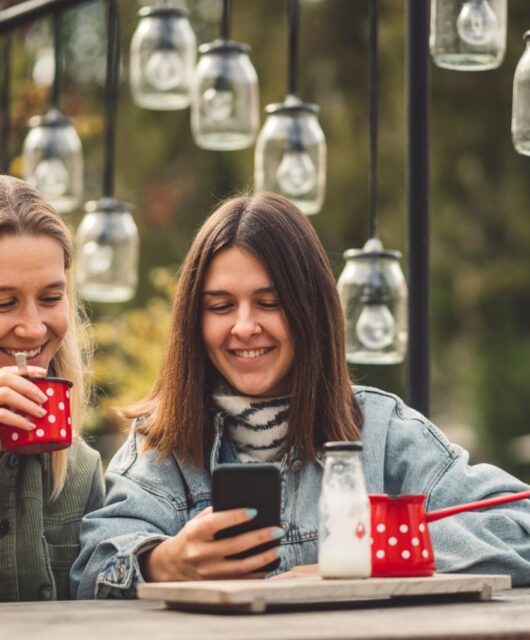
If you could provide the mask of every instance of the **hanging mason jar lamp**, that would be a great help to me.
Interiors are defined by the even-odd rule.
[[[130,59],[130,79],[133,98],[136,104],[142,108],[156,110],[177,110],[187,108],[190,104],[190,88],[196,61],[196,38],[188,19],[188,11],[174,6],[167,0],[163,0],[159,4],[142,8],[139,12],[140,20],[131,42]]]
[[[345,320],[347,361],[351,363],[368,364],[397,364],[404,360],[407,347],[407,286],[399,261],[401,254],[397,251],[384,250],[381,240],[372,237],[361,249],[349,249],[344,254],[346,265],[338,281],[338,289]]]
[[[266,107],[267,119],[256,140],[254,181],[256,191],[272,191],[283,195],[291,200],[306,215],[316,214],[322,209],[325,192],[327,151],[325,137],[317,117],[319,110],[317,105],[303,102],[297,95],[299,16],[299,7],[298,0],[287,0],[289,31],[288,95],[283,103],[271,104]]]
[[[401,254],[397,251],[385,250],[377,235],[377,167],[378,109],[378,0],[370,0],[370,6],[370,215],[370,238],[361,249],[349,249],[344,254],[346,264],[337,284],[345,323],[346,341],[346,357],[348,362],[363,364],[396,364],[402,362],[406,353],[408,338],[408,292],[406,282],[399,261]]]
[[[71,120],[63,115],[58,108],[60,93],[60,77],[62,70],[62,60],[60,22],[60,15],[55,15],[54,20],[54,79],[51,97],[51,107],[44,117],[35,116],[28,121],[30,129],[23,143],[23,176],[26,181],[36,188],[47,201],[61,214],[67,213],[73,210],[80,204],[83,193],[83,159],[81,142]]]
[[[524,155],[530,155],[530,31],[527,31],[524,35],[526,46],[525,50],[518,63],[515,72],[513,84],[512,119],[511,127],[513,144],[517,152]]]
[[[101,200],[88,202],[85,207],[86,213],[76,233],[77,257],[77,282],[81,296],[92,301],[105,302],[122,302],[131,299],[136,291],[139,250],[139,239],[137,227],[131,214],[132,205],[109,198],[102,198]]]
[[[324,201],[326,168],[326,144],[324,135],[317,118],[318,109],[316,105],[302,102],[294,96],[288,96],[283,103],[266,106],[267,119],[257,139],[255,155],[255,187],[257,191],[271,191],[282,194],[299,207],[301,211],[307,215],[316,214],[321,210]]]
[[[139,238],[137,227],[131,214],[132,206],[126,203],[118,201],[114,196],[114,172],[115,126],[117,107],[120,62],[119,47],[119,18],[116,0],[108,0],[108,22],[107,75],[105,91],[105,108],[104,112],[105,134],[103,181],[103,196],[100,200],[88,202],[85,207],[86,212],[76,234],[76,279],[81,296],[88,300],[99,302],[123,302],[132,298],[136,291],[138,276]]]
[[[44,117],[35,116],[29,120],[30,130],[23,144],[24,179],[38,190],[45,199],[61,214],[67,213],[75,209],[81,201],[83,192],[83,162],[81,142],[71,120],[52,107]]]
[[[201,57],[195,71],[192,87],[191,120],[192,131],[196,144],[201,148],[213,150],[234,150],[246,148],[254,143],[259,124],[259,95],[257,75],[248,55],[251,47],[230,40],[229,27],[230,0],[223,0],[223,10],[221,20],[221,39],[199,46]]]
[[[507,0],[431,0],[430,50],[435,63],[442,68],[465,71],[477,71],[497,68],[501,64],[505,54],[507,31]]]

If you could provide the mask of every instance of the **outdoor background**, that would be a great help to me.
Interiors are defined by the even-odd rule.
[[[495,71],[465,73],[438,69],[431,63],[431,268],[432,420],[455,441],[470,449],[473,460],[496,462],[530,481],[530,175],[530,158],[518,155],[511,146],[510,129],[513,72],[524,47],[522,36],[530,26],[529,0],[509,0],[508,50],[503,65]],[[128,50],[141,2],[121,0],[123,61],[116,154],[116,197],[134,204],[141,240],[140,287],[135,299],[125,305],[94,305],[87,308],[94,325],[97,349],[94,377],[98,393],[84,432],[108,459],[125,434],[111,409],[141,398],[156,376],[167,327],[170,295],[176,271],[198,226],[221,199],[252,184],[254,149],[232,152],[203,151],[193,144],[188,111],[144,111],[133,104],[128,85]],[[310,217],[339,276],[344,264],[341,254],[349,247],[361,247],[367,239],[369,200],[368,111],[368,2],[364,0],[301,0],[300,98],[321,105],[320,121],[328,144],[327,196],[321,214]],[[386,248],[404,251],[403,267],[406,272],[406,206],[405,0],[380,1],[380,128],[379,199],[380,235]],[[95,1],[65,15],[64,33],[66,56],[62,111],[74,118],[84,146],[86,201],[101,197],[102,147],[102,105],[106,44],[104,3]],[[251,57],[259,76],[262,108],[285,97],[287,61],[286,9],[284,0],[237,0],[232,3],[232,38],[252,45]],[[45,47],[51,45],[47,21],[16,32],[12,92],[12,174],[21,175],[20,151],[29,116],[45,112],[49,90],[33,82],[34,66]],[[380,367],[358,366],[351,369],[355,381],[393,391],[407,399],[405,365]],[[220,0],[189,0],[190,18],[200,44],[217,38]],[[74,229],[81,219],[82,211],[67,217]]]

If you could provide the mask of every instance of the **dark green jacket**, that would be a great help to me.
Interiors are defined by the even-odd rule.
[[[70,459],[65,488],[55,500],[50,500],[52,486],[49,454],[20,456],[0,451],[0,601],[19,601],[69,599],[69,570],[79,551],[79,525],[83,515],[102,506],[104,491],[100,455],[79,438],[69,450]]]

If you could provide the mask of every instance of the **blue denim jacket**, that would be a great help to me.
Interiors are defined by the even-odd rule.
[[[187,521],[211,503],[211,474],[209,469],[195,470],[180,463],[175,456],[160,460],[156,451],[141,452],[141,436],[133,431],[112,460],[107,472],[107,496],[104,507],[86,516],[81,527],[81,552],[71,572],[72,590],[80,598],[134,598],[137,583],[143,580],[137,559],[141,553],[179,531]],[[408,407],[396,396],[373,388],[357,387],[356,395],[364,415],[363,438],[363,464],[369,493],[425,493],[427,509],[433,510],[502,493],[528,489],[526,485],[500,469],[488,464],[468,465],[468,454],[461,447],[451,444],[441,432],[424,417]],[[511,573],[514,584],[530,584],[530,500],[526,500],[484,511],[469,512],[431,523],[430,528],[438,571],[498,573]],[[318,502],[322,473],[322,458],[312,463],[303,463],[295,458],[282,467],[282,526],[287,532],[282,541],[282,557],[278,572],[283,572],[296,565],[317,563],[318,531]],[[215,438],[209,467],[237,460],[232,443],[223,434],[222,413],[215,418]]]

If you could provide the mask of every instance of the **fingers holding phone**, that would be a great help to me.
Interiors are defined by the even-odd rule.
[[[263,577],[266,573],[255,573],[261,568],[277,559],[277,549],[268,549],[249,557],[233,558],[234,554],[247,554],[255,547],[279,538],[284,532],[276,527],[267,527],[225,539],[215,539],[225,529],[245,525],[256,518],[257,513],[251,509],[236,509],[220,512],[213,512],[212,508],[208,507],[187,523],[175,537],[166,540],[140,557],[140,563],[143,576],[148,581],[170,581],[220,579],[250,577],[256,578]]]

